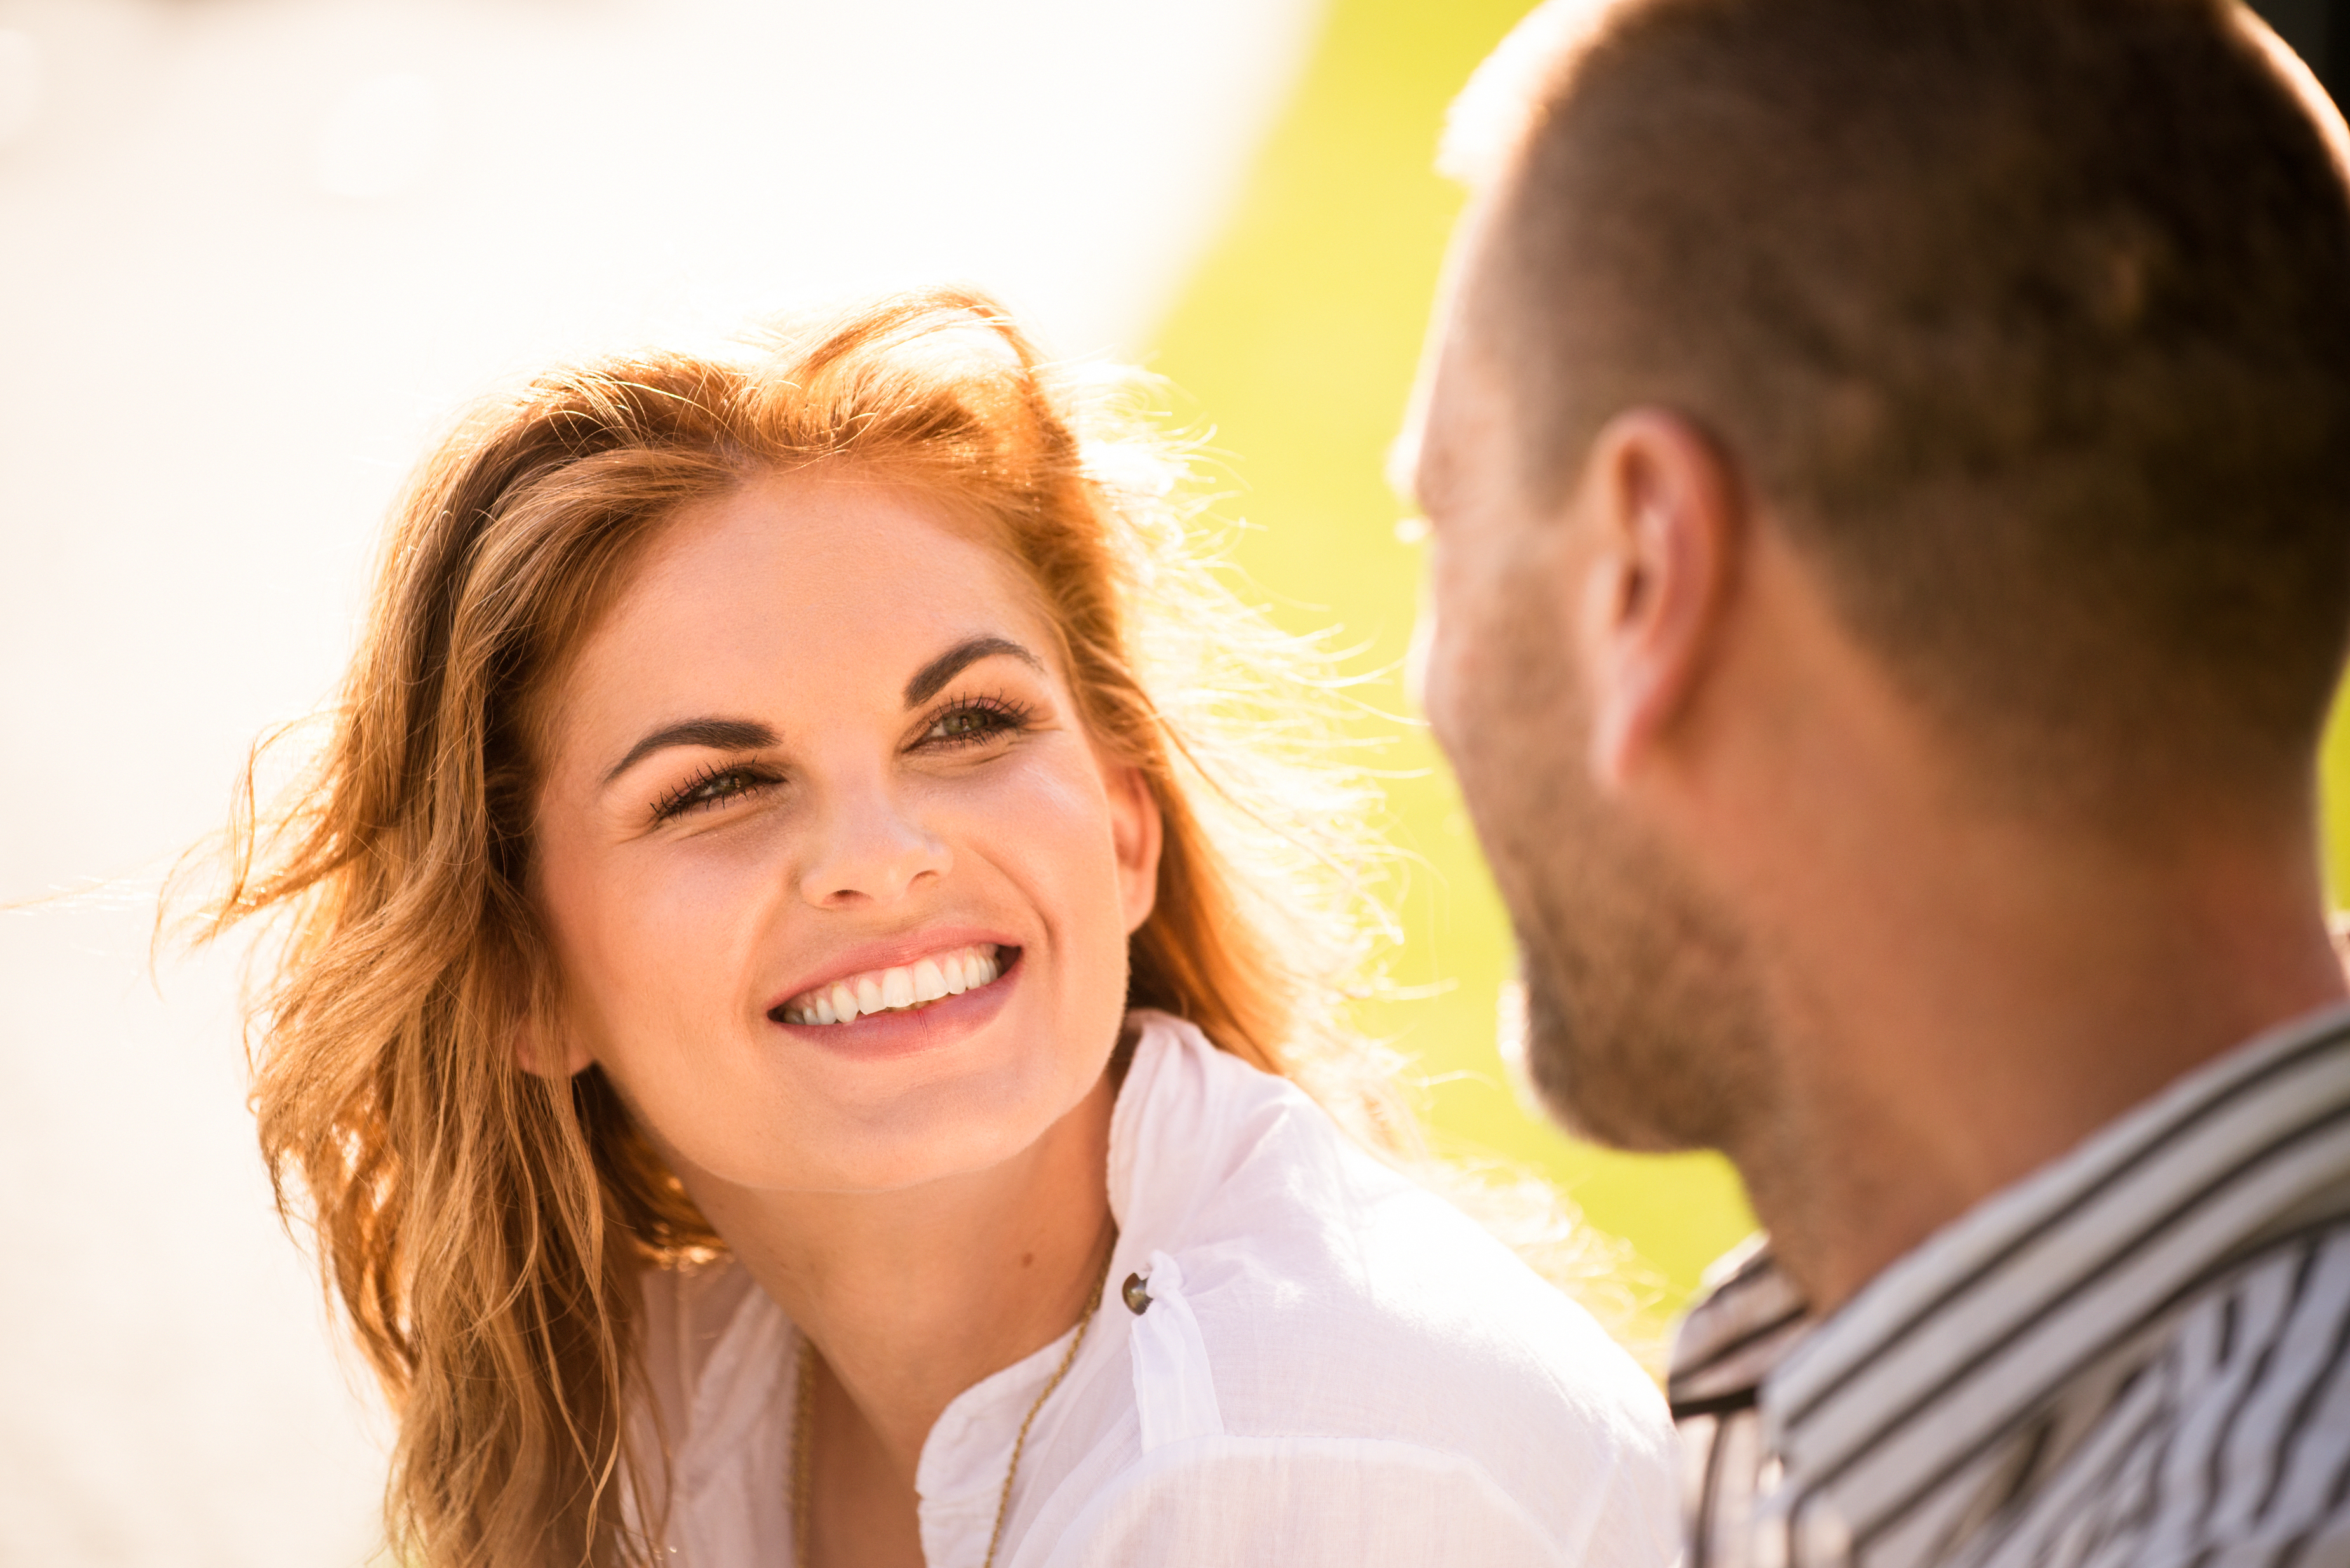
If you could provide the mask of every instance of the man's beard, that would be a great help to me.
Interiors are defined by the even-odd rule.
[[[1524,994],[1524,1068],[1546,1106],[1573,1131],[1614,1147],[1651,1152],[1703,1147],[1736,1150],[1776,1097],[1773,1060],[1751,952],[1738,927],[1661,845],[1596,794],[1586,770],[1588,728],[1567,671],[1553,667],[1547,628],[1521,619],[1492,628],[1509,645],[1492,665],[1509,676],[1461,707],[1467,732],[1451,737],[1463,786],[1518,935]]]
[[[1739,1147],[1741,1127],[1764,1110],[1769,1058],[1743,942],[1669,861],[1622,825],[1596,817],[1571,824],[1553,815],[1554,834],[1524,866],[1526,896],[1513,901],[1512,918],[1519,937],[1525,1012],[1525,1066],[1544,1104],[1572,1130],[1614,1147],[1648,1151]]]

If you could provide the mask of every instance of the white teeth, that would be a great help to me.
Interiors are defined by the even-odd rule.
[[[924,957],[910,964],[856,975],[792,998],[781,1010],[783,1021],[803,1024],[848,1023],[864,1015],[918,1007],[990,983],[1000,976],[1003,967],[993,946],[982,945]]]

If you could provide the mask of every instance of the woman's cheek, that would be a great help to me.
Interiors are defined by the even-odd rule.
[[[1099,990],[1123,1010],[1126,937],[1120,871],[1111,812],[1089,750],[1079,746],[1067,764],[1035,781],[1021,806],[1028,855],[1024,867],[1014,872],[1027,880],[1069,973],[1064,981],[1087,992]]]
[[[611,1019],[618,1030],[664,1034],[740,1012],[754,988],[753,968],[775,912],[775,894],[790,885],[778,836],[741,835],[733,844],[715,834],[661,846],[624,877],[614,878],[598,950],[585,956],[592,985],[611,998],[615,1006],[634,1009],[633,998],[650,1004],[652,1015]]]

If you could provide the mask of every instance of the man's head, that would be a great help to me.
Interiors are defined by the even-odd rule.
[[[1528,22],[1463,99],[1454,151],[1475,187],[1417,426],[1416,485],[1435,525],[1437,625],[1428,700],[1489,846],[1525,949],[1535,1079],[1570,1122],[1631,1147],[1726,1146],[1777,1091],[1756,927],[1640,783],[1655,749],[1744,692],[1801,701],[1802,683],[1739,682],[1731,650],[1757,648],[1749,587],[1762,576],[1796,585],[1947,765],[1950,799],[2045,827],[2158,844],[2186,822],[2305,817],[2313,754],[2350,631],[2350,222],[2339,121],[2303,73],[2232,0],[1559,0]],[[1851,774],[1795,781],[1815,794],[1871,787],[1864,742]],[[1680,803],[1762,781],[1683,773]]]

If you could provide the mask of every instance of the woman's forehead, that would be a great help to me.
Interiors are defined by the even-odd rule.
[[[786,474],[755,483],[679,510],[648,547],[581,648],[556,707],[594,721],[606,711],[757,698],[769,704],[903,691],[925,666],[973,639],[998,639],[1029,651],[1047,669],[1057,662],[1051,626],[1024,573],[969,514],[910,486],[829,475]]]
[[[832,628],[860,640],[954,618],[993,605],[1007,614],[1032,615],[1038,611],[1024,572],[1005,547],[1002,534],[973,508],[926,489],[849,471],[815,470],[768,476],[681,509],[662,530],[619,597],[644,615],[667,618],[733,614],[762,622],[787,615],[789,626],[816,636]]]

